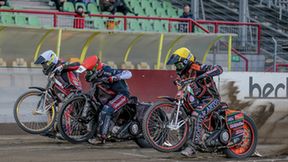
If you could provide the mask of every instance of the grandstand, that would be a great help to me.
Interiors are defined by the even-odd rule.
[[[140,15],[136,16],[130,13],[125,16],[120,12],[113,15],[109,12],[102,12],[98,0],[85,4],[80,2],[76,3],[69,2],[65,2],[61,12],[57,11],[51,0],[9,0],[10,7],[2,6],[0,9],[0,18],[1,26],[16,26],[30,28],[42,28],[49,29],[57,28],[72,29],[90,31],[98,30],[103,31],[111,30],[115,31],[138,32],[180,33],[186,32],[189,33],[233,33],[238,35],[233,38],[233,62],[235,71],[271,71],[273,68],[273,61],[276,60],[276,64],[287,64],[287,51],[282,50],[282,45],[287,44],[286,41],[288,37],[287,18],[288,16],[287,1],[279,0],[272,1],[262,0],[249,0],[245,14],[245,22],[241,20],[242,13],[238,0],[191,0],[196,2],[191,6],[197,4],[199,9],[194,11],[195,21],[187,19],[178,19],[183,12],[181,7],[190,0],[125,0],[129,8]],[[0,63],[3,66],[30,67],[31,60],[27,60],[19,58],[12,60],[6,60],[2,57]],[[109,63],[115,67],[125,67],[141,69],[149,69],[155,65],[141,61],[137,64],[129,63],[125,62],[125,66],[121,64],[113,62],[111,59]],[[212,60],[206,60],[212,63],[217,63],[222,60],[223,48],[225,48],[225,43],[221,42],[215,45],[209,53],[220,54]],[[75,17],[75,10],[78,6],[82,6],[87,13],[84,17]],[[278,56],[274,58],[275,47],[272,37],[276,39]],[[75,25],[75,22],[83,22],[84,26]],[[180,29],[181,24],[187,27],[185,30]],[[280,66],[284,71],[287,66]],[[167,69],[164,65],[161,69]]]

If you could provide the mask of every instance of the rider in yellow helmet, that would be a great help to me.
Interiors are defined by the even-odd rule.
[[[195,97],[195,98],[190,101],[192,106],[196,109],[192,114],[192,118],[194,125],[192,137],[190,139],[187,143],[187,147],[183,150],[182,150],[181,154],[185,156],[191,156],[196,153],[195,148],[198,145],[205,145],[202,140],[202,123],[205,117],[206,116],[215,110],[220,106],[220,96],[216,87],[213,77],[219,75],[223,72],[222,67],[218,65],[213,66],[213,65],[200,64],[196,59],[189,49],[183,47],[176,50],[172,55],[168,61],[167,65],[176,65],[176,71],[180,78],[179,85],[191,84],[191,89],[192,87]]]

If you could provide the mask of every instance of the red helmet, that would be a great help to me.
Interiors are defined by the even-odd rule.
[[[90,71],[98,71],[102,70],[103,66],[103,64],[100,60],[96,55],[92,55],[94,56],[87,57],[83,62],[79,68],[76,72],[81,73],[82,73],[87,70]]]

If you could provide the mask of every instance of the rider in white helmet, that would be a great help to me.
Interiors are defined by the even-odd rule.
[[[81,90],[81,85],[79,85],[80,82],[73,81],[74,79],[78,79],[79,80],[77,73],[71,73],[75,75],[70,75],[72,74],[67,72],[72,71],[74,71],[78,69],[81,63],[77,62],[72,63],[61,61],[56,54],[52,50],[48,50],[48,51],[43,52],[37,59],[34,63],[35,64],[41,64],[43,68],[43,70],[42,70],[45,75],[49,75],[51,73],[55,73],[62,77],[56,78],[59,80],[63,83],[65,88],[68,88],[69,86],[73,86],[78,89]]]

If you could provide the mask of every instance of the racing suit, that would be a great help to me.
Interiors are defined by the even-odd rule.
[[[74,88],[79,89],[77,90],[82,90],[81,82],[79,80],[79,75],[77,73],[73,72],[78,69],[80,65],[81,64],[77,62],[71,63],[63,61],[59,61],[55,68],[55,71],[60,75],[56,78],[64,85],[64,88],[70,88],[72,86]]]
[[[214,65],[208,65],[204,64],[196,63],[197,70],[195,70],[195,63],[194,65],[192,64],[188,70],[182,75],[180,77],[184,82],[188,82],[191,86],[192,89],[195,95],[195,99],[191,102],[191,104],[195,109],[192,114],[192,118],[194,125],[191,141],[188,142],[188,144],[201,144],[202,140],[201,138],[202,128],[202,123],[205,117],[206,116],[218,108],[220,104],[220,96],[215,83],[213,79],[214,76],[216,76],[220,75],[223,71],[221,66],[217,65],[213,66]],[[192,80],[196,80],[193,83]]]
[[[130,79],[132,77],[132,73],[130,71],[126,70],[112,69],[110,66],[104,65],[102,71],[101,69],[100,76],[103,78],[108,78],[107,83],[106,83],[110,88],[110,89],[116,93],[115,97],[109,101],[103,107],[99,117],[99,128],[100,132],[98,132],[101,136],[102,140],[106,140],[110,125],[110,122],[114,113],[115,113],[120,109],[127,104],[129,99],[129,95],[130,95],[128,86],[125,81],[126,79]]]

